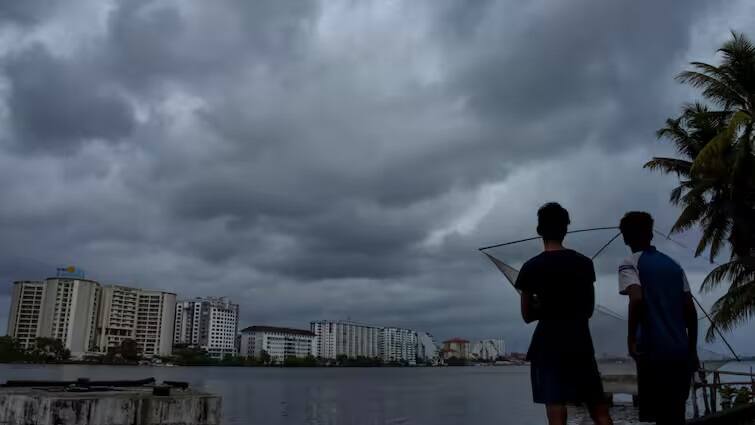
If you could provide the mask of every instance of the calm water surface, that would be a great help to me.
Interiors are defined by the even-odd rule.
[[[193,387],[223,395],[225,424],[279,425],[286,424],[319,425],[374,424],[431,425],[450,425],[484,423],[515,424],[543,424],[543,408],[532,404],[528,367],[396,368],[321,368],[303,369],[200,367],[163,367],[55,365],[0,365],[0,381],[11,379],[47,379],[64,380],[85,377],[93,379],[134,379],[154,377],[158,380],[182,380],[190,382]]]
[[[36,379],[69,380],[84,376],[93,379],[134,379],[154,377],[159,381],[166,380],[188,381],[195,388],[219,394],[223,397],[225,425],[380,425],[545,424],[544,407],[532,403],[528,367],[370,368],[294,368],[164,367],[53,365],[0,365],[0,382],[10,379]],[[629,406],[616,406],[612,412],[616,424],[629,424],[636,422],[636,412]],[[584,411],[571,409],[570,423],[589,423]],[[731,363],[721,369],[749,371],[753,363],[740,364]],[[632,364],[610,366],[616,373],[631,372]]]

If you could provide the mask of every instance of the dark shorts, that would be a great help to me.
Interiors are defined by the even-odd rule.
[[[541,364],[533,363],[530,368],[531,376],[533,399],[535,403],[546,404],[570,404],[597,403],[605,400],[601,378],[594,357],[556,364]]]
[[[686,401],[689,395],[693,370],[687,361],[657,360],[644,359],[640,358],[637,364],[639,410],[640,422],[684,423],[684,414],[686,407]]]

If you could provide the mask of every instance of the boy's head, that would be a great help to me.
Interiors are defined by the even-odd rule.
[[[652,217],[648,212],[632,211],[625,214],[620,223],[620,229],[625,243],[635,251],[644,249],[650,246],[653,236],[653,230],[654,222]]]
[[[546,241],[551,241],[562,242],[567,232],[567,228],[570,223],[569,212],[556,202],[549,202],[542,206],[537,212],[538,220],[537,233]]]

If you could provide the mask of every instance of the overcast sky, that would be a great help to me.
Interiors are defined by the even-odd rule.
[[[99,281],[174,291],[181,297],[228,296],[241,305],[241,326],[263,324],[305,327],[315,319],[344,319],[430,331],[439,340],[449,337],[506,338],[511,349],[524,351],[531,328],[521,323],[515,293],[476,247],[534,234],[536,208],[547,201],[560,201],[571,213],[574,228],[615,225],[626,210],[643,209],[655,215],[659,230],[668,230],[679,210],[666,202],[675,178],[646,172],[641,165],[652,156],[673,154],[673,150],[653,136],[664,120],[699,95],[672,80],[691,60],[716,61],[715,49],[733,30],[755,32],[755,3],[748,1],[439,1],[123,0],[13,0],[0,2],[0,230],[0,330],[6,325],[11,280],[47,278],[57,266],[75,264]],[[614,271],[623,247],[599,259],[599,292],[606,303],[620,305]],[[711,265],[685,255],[678,260],[687,267],[696,289]],[[731,336],[739,351],[755,352],[751,323]],[[519,257],[537,254],[537,246],[516,250]],[[694,245],[695,233],[678,237]]]

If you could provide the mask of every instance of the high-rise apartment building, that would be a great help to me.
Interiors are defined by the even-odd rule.
[[[103,286],[98,323],[98,338],[97,345],[98,351],[103,352],[118,348],[124,340],[129,339],[136,341],[137,345],[137,351],[144,356],[168,356],[172,354],[172,345],[176,295],[172,293],[117,285]]]
[[[59,339],[75,359],[88,354],[103,353],[120,345],[124,339],[136,339],[139,352],[145,356],[161,355],[166,356],[171,354],[175,306],[175,294],[120,286],[101,286],[98,282],[83,278],[83,274],[64,273],[58,276],[41,281],[20,281],[14,283],[9,320],[8,335],[18,339],[24,348],[30,348],[38,336]]]
[[[139,352],[143,355],[148,356],[158,355],[163,356],[171,355],[174,330],[176,303],[176,294],[152,290],[141,289],[138,294],[137,303],[137,319],[135,335]]]
[[[417,356],[417,334],[414,330],[391,327],[381,328],[379,335],[379,351],[381,359],[385,362],[408,362],[415,365]]]
[[[379,339],[381,328],[374,326],[345,321],[325,321],[310,322],[311,330],[315,335],[313,342],[313,355],[320,358],[333,359],[340,355],[345,355],[350,358],[361,356],[374,358],[379,356]]]
[[[306,330],[266,326],[253,326],[245,328],[241,331],[239,356],[260,358],[263,351],[269,354],[272,359],[278,362],[282,362],[287,358],[303,358],[312,354],[312,342],[315,335],[311,332]]]
[[[40,329],[39,336],[52,338],[60,340],[66,348],[70,350],[72,357],[81,357],[87,353],[95,351],[96,347],[96,326],[101,287],[98,282],[77,277],[57,277],[46,279],[42,307],[40,317]]]
[[[97,344],[99,351],[105,352],[119,348],[125,339],[136,340],[136,326],[137,322],[139,289],[115,285],[102,288],[98,326],[98,337]]]
[[[432,362],[438,359],[439,350],[437,345],[434,340],[433,336],[426,332],[418,333],[417,344],[417,357],[421,360],[427,362]]]
[[[488,339],[486,340],[477,341],[471,345],[470,354],[473,359],[485,360],[490,361],[495,360],[505,355],[505,344],[503,339]]]
[[[237,355],[236,336],[238,332],[239,308],[238,304],[231,303],[227,298],[208,297],[178,302],[175,308],[174,344],[183,344],[203,348],[211,357],[220,358],[226,355]]]
[[[23,349],[28,349],[34,346],[35,339],[40,336],[40,317],[42,309],[42,305],[45,289],[45,284],[41,281],[16,281],[14,285],[12,293],[9,319],[8,322],[8,334],[16,338]]]

